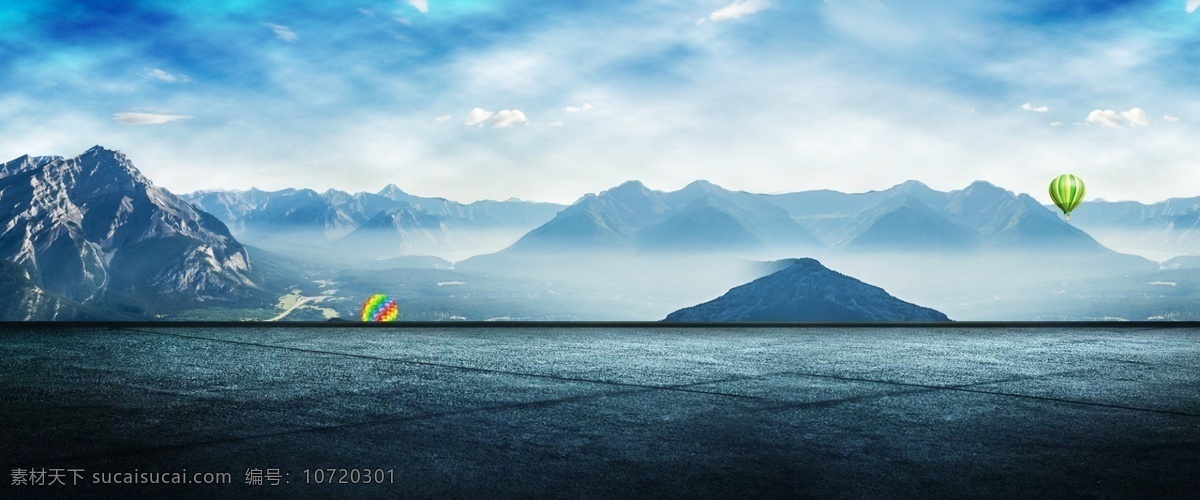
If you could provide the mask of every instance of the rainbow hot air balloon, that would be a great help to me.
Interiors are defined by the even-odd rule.
[[[398,305],[394,300],[383,294],[374,294],[363,304],[360,316],[363,322],[387,322],[394,321],[398,318],[400,313]]]
[[[1064,213],[1068,222],[1070,219],[1070,214],[1080,203],[1083,199],[1085,194],[1085,187],[1083,181],[1077,176],[1070,174],[1063,174],[1054,179],[1050,184],[1049,191],[1051,198],[1054,202]]]

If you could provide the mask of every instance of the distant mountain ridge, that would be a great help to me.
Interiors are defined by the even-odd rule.
[[[1200,255],[1200,197],[1187,198],[1174,198],[1150,204],[1133,201],[1119,201],[1093,200],[1084,202],[1072,212],[1072,223],[1104,239],[1128,247],[1178,255]]]
[[[782,269],[746,284],[734,288],[717,299],[673,312],[663,321],[674,322],[878,322],[882,321],[935,322],[950,321],[945,315],[935,310],[905,302],[890,295],[882,289],[826,268],[814,259],[802,258],[783,263]]]
[[[1107,252],[1106,248],[1080,229],[1067,223],[1027,194],[1016,194],[983,181],[974,182],[962,190],[943,192],[934,190],[917,181],[908,181],[886,190],[855,194],[847,194],[830,191],[816,191],[764,196],[786,209],[800,222],[817,234],[828,247],[852,250],[973,251],[992,249],[1052,249],[1057,252],[1088,253]]]
[[[201,209],[212,213],[232,228],[236,234],[251,241],[274,237],[297,237],[352,248],[390,248],[416,254],[431,252],[457,244],[469,245],[475,241],[469,233],[481,231],[524,232],[550,219],[561,209],[561,205],[516,200],[500,201],[487,200],[464,204],[441,198],[426,198],[407,194],[394,184],[390,184],[377,193],[361,192],[354,194],[332,189],[319,193],[310,189],[287,189],[276,191],[249,190],[245,191],[199,191],[183,197]]]
[[[820,243],[811,233],[791,218],[786,211],[754,194],[726,190],[705,181],[697,181],[678,191],[668,193],[649,189],[639,181],[630,181],[598,194],[589,194],[560,212],[550,221],[527,234],[505,252],[540,253],[571,249],[681,252],[726,251],[789,246],[816,246]]]
[[[825,190],[776,195],[764,195],[731,191],[701,180],[675,192],[654,191],[633,180],[597,194],[589,194],[557,214],[554,219],[528,233],[504,252],[537,253],[564,251],[715,252],[748,250],[829,248],[849,251],[974,252],[994,249],[1094,253],[1112,252],[1079,229],[1069,224],[1026,194],[1016,194],[980,180],[959,191],[939,192],[917,181],[908,181],[883,191],[853,194]]]

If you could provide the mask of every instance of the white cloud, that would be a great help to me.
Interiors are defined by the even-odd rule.
[[[369,17],[373,17],[374,16],[374,12],[368,9],[364,8],[359,8],[358,11],[359,12]]]
[[[419,11],[423,13],[428,13],[428,0],[406,0],[407,3]]]
[[[503,128],[522,123],[528,123],[528,119],[522,111],[516,109],[510,110],[502,110],[494,113],[480,108],[474,108],[468,114],[463,124],[467,126],[481,126],[486,122],[491,123],[493,128]]]
[[[564,123],[560,121],[554,121],[556,122],[551,122],[549,125],[553,127],[559,127],[564,126]]]
[[[525,123],[529,122],[526,116],[522,111],[513,109],[515,110],[502,110],[496,113],[494,117],[492,118],[493,128],[500,128],[512,126],[513,124]]]
[[[468,114],[463,124],[469,126],[473,126],[480,125],[494,115],[494,113],[480,108],[473,108]]]
[[[566,106],[565,111],[573,113],[577,112],[581,112],[590,110],[594,107],[588,103],[583,103],[582,106],[577,107],[575,106]]]
[[[1127,111],[1121,112],[1121,116],[1128,121],[1134,126],[1146,126],[1150,124],[1147,114],[1141,108],[1133,108]]]
[[[1163,115],[1163,119],[1169,122],[1176,123],[1180,121],[1180,117],[1168,115]],[[1200,2],[1200,0],[1195,1]]]
[[[1051,121],[1050,126],[1055,127],[1060,127],[1064,125],[1064,124],[1065,123],[1056,121],[1057,122],[1052,122]]]
[[[1085,120],[1085,123],[1092,124],[1099,124],[1103,126],[1114,127],[1121,127],[1122,118],[1118,113],[1112,110],[1101,110],[1097,109],[1092,111]]]
[[[735,19],[770,8],[771,4],[769,0],[738,0],[713,12],[708,16],[697,21],[697,25],[703,24],[706,21],[719,22],[727,20]]]
[[[1132,126],[1146,126],[1150,124],[1150,120],[1142,108],[1133,108],[1119,113],[1113,110],[1093,110],[1088,116],[1084,122],[1088,124],[1097,124],[1109,127],[1122,127],[1126,121]]]
[[[192,81],[190,78],[185,75],[179,75],[177,76],[163,70],[155,68],[156,69],[147,69],[147,74],[152,77],[165,82],[172,83],[188,83]]]
[[[1030,103],[1026,103],[1020,106],[1021,109],[1031,111],[1044,113],[1050,110],[1047,106],[1041,106],[1035,107]]]
[[[160,69],[152,69],[147,71],[149,75],[162,81],[169,82],[176,82],[177,78],[173,75],[167,72]]]
[[[192,118],[191,116],[148,113],[128,112],[123,113],[115,113],[113,119],[116,122],[127,125],[151,125],[162,124],[179,120],[188,119]]]
[[[451,115],[443,115],[445,116],[441,116],[434,118],[435,121],[440,123],[445,122],[451,119]]]
[[[1187,14],[1190,14],[1197,10],[1200,6],[1200,0],[1188,0],[1186,7]]]
[[[299,40],[299,38],[289,27],[270,23],[264,23],[262,24],[272,30],[279,39],[289,42],[294,42]]]

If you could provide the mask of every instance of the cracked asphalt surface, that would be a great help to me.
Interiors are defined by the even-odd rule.
[[[0,329],[0,497],[75,497],[127,495],[231,497],[548,498],[672,497],[845,498],[1017,497],[1198,498],[1200,493],[1200,330],[1181,328],[519,328],[356,329],[352,328],[188,328],[157,326]],[[85,485],[96,472],[129,472],[226,472],[233,485]],[[312,484],[313,469],[393,469],[388,484]],[[13,486],[13,469],[84,469],[79,485]],[[279,470],[280,485],[245,485],[247,469]]]

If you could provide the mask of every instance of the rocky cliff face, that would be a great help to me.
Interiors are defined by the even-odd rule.
[[[223,223],[146,179],[124,154],[97,146],[74,158],[44,157],[20,161],[21,167],[7,169],[0,178],[0,258],[15,263],[28,272],[28,280],[40,290],[85,304],[113,301],[229,301],[247,297],[259,286],[246,249],[233,238]]]

